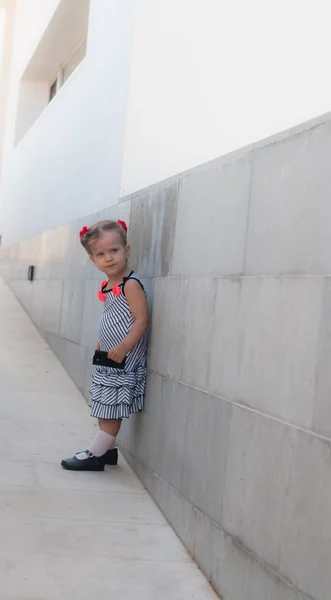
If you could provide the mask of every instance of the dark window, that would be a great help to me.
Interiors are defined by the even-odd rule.
[[[56,95],[57,89],[57,78],[51,86],[50,89],[49,101],[51,101],[54,97]]]

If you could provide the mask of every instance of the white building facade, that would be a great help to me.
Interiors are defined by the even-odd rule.
[[[331,102],[331,80],[327,76],[331,42],[328,30],[331,8],[328,0],[281,0],[276,3],[263,0],[119,0],[0,0],[6,15],[2,45],[0,108],[1,211],[0,232],[5,245],[112,205],[121,197],[330,110]]]
[[[101,306],[97,296],[103,278],[80,247],[79,230],[101,218],[125,219],[129,222],[132,268],[140,275],[152,304],[146,410],[122,425],[119,447],[220,597],[226,600],[329,600],[331,585],[331,439],[330,378],[331,346],[330,163],[331,149],[330,6],[327,0],[105,0],[0,0],[7,7],[3,43],[0,97],[1,171],[0,272],[87,400]],[[172,565],[164,562],[165,578]],[[27,279],[33,265],[34,280]]]

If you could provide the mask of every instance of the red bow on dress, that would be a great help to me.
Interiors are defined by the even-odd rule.
[[[102,291],[103,288],[106,286],[107,282],[105,279],[101,284],[101,289],[99,290],[98,291],[98,297],[101,302],[103,302],[105,301],[107,296]]]
[[[120,296],[121,292],[121,290],[120,286],[115,286],[112,290],[113,295],[116,296]]]

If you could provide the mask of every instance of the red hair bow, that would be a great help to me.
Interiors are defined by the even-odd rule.
[[[81,238],[87,233],[88,229],[87,225],[86,227],[85,225],[81,230],[79,234],[80,235],[80,239]]]
[[[123,228],[126,233],[127,233],[128,229],[126,222],[121,220],[118,220],[118,224]]]

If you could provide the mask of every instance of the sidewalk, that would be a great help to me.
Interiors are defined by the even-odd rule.
[[[103,473],[78,473],[62,470],[59,459],[87,446],[95,427],[85,402],[56,358],[32,324],[6,285],[0,281],[0,443],[1,457],[0,482],[0,600],[210,600],[216,596],[138,480],[122,458],[119,467],[110,467]]]

